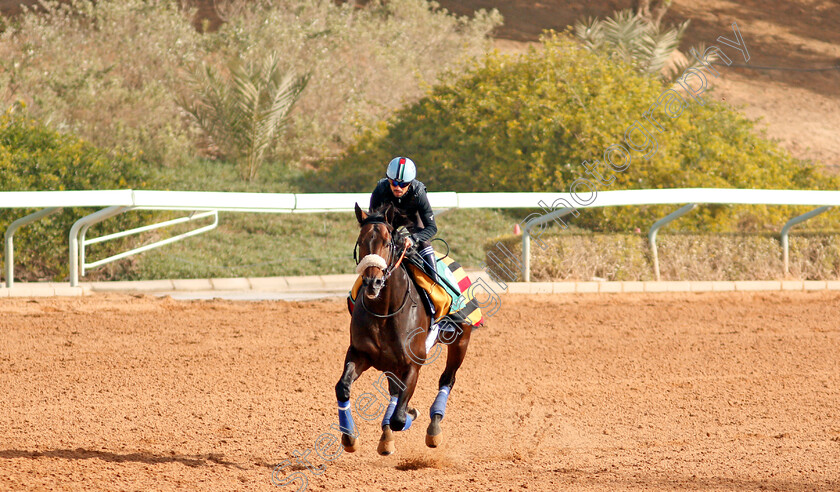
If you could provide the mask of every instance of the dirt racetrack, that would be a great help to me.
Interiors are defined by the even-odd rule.
[[[306,475],[310,490],[460,490],[769,489],[840,489],[840,293],[771,293],[506,296],[487,328],[476,331],[448,405],[442,448],[426,449],[423,437],[443,360],[423,369],[414,401],[422,416],[411,430],[398,434],[396,455],[382,458],[375,451],[379,425],[359,419],[361,450],[327,462],[310,452],[308,458],[320,476],[299,465],[282,470],[277,476]],[[342,299],[311,302],[186,302],[140,296],[99,296],[75,299],[4,299],[0,321],[0,490],[272,490],[271,470],[295,451],[305,454],[337,419],[334,392],[348,338],[348,317]],[[353,387],[353,398],[372,390],[376,375],[370,370]]]

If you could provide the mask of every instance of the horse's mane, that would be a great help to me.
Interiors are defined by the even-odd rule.
[[[373,223],[384,223],[389,225],[395,229],[410,222],[407,216],[399,211],[392,203],[386,203],[381,205],[376,209],[369,212],[367,218],[362,223],[362,225]],[[388,217],[391,213],[391,219],[389,222]]]
[[[373,223],[386,223],[390,225],[386,218],[387,212],[389,208],[394,208],[392,204],[383,204],[375,210],[368,211],[367,217],[363,220],[362,225]]]

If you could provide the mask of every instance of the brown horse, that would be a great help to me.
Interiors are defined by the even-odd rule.
[[[350,386],[366,370],[371,367],[384,372],[388,379],[390,402],[384,415],[378,452],[385,456],[395,451],[392,431],[408,430],[418,411],[408,406],[416,386],[420,367],[427,363],[426,340],[432,320],[421,301],[420,294],[401,260],[405,254],[403,240],[396,232],[393,221],[402,219],[390,204],[371,214],[364,213],[357,204],[355,210],[360,229],[357,245],[359,252],[358,272],[363,276],[362,286],[356,298],[350,325],[350,345],[346,354],[343,373],[335,387],[339,410],[339,419],[344,449],[350,453],[356,450],[357,433],[350,409]],[[441,441],[440,423],[444,416],[448,396],[455,381],[455,375],[465,356],[472,328],[467,322],[458,325],[454,335],[444,341],[448,346],[446,367],[439,381],[439,392],[430,412],[431,422],[427,430],[426,443],[429,447],[437,447]],[[370,416],[370,398],[360,408],[360,397],[356,402],[356,410],[366,418]]]

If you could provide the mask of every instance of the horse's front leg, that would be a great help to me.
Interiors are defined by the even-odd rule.
[[[398,398],[394,413],[390,421],[390,428],[395,431],[408,430],[412,422],[417,416],[414,410],[407,412],[409,402],[413,395],[418,379],[420,366],[412,363],[407,369],[403,384],[398,393]]]
[[[382,432],[378,449],[380,455],[391,455],[395,450],[393,431],[408,430],[418,414],[415,409],[408,407],[408,403],[415,389],[419,373],[419,365],[412,365],[407,369],[406,376],[403,380],[397,380],[389,376],[389,388],[391,396],[391,401],[382,422]]]
[[[335,387],[338,407],[339,421],[339,425],[342,435],[341,442],[346,452],[353,452],[357,449],[356,445],[358,434],[355,424],[353,420],[350,406],[350,390],[351,386],[365,370],[369,368],[371,364],[367,357],[363,354],[357,351],[351,345],[348,349],[345,359],[344,370],[342,375]]]

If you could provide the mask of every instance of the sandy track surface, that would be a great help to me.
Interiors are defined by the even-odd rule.
[[[307,456],[320,476],[297,464],[280,473],[306,475],[310,490],[394,490],[721,489],[840,489],[840,293],[729,294],[507,296],[487,328],[476,331],[444,420],[444,445],[434,451],[423,446],[423,436],[443,360],[423,369],[414,402],[422,414],[418,425],[397,437],[397,454],[383,459],[376,454],[378,424],[359,419],[361,450],[327,462],[311,453]],[[306,453],[336,419],[334,388],[348,340],[348,317],[342,301],[270,302],[177,301],[147,297],[99,296],[77,299],[4,299],[0,327],[0,490],[269,490],[272,468],[295,452]],[[354,386],[353,397],[372,390],[376,375],[370,370]]]

